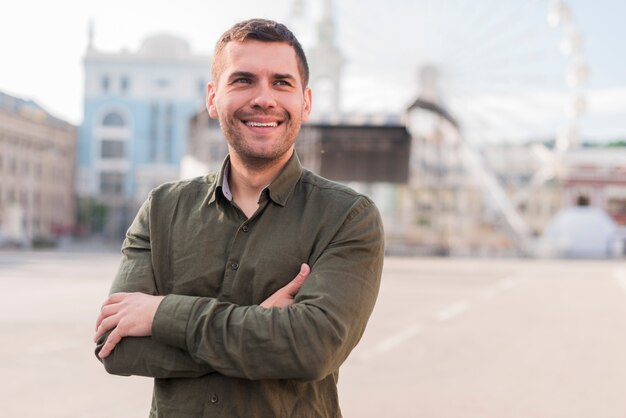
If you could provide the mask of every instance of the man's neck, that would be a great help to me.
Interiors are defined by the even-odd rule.
[[[261,167],[251,167],[243,162],[236,154],[231,153],[230,158],[230,168],[228,182],[234,201],[248,217],[252,216],[258,207],[258,202],[259,196],[263,189],[269,185],[278,175],[290,159],[292,153],[288,152],[273,164]]]

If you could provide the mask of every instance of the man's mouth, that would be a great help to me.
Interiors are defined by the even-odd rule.
[[[273,122],[261,122],[249,121],[245,121],[247,122],[243,122],[248,126],[253,127],[277,127],[280,123],[275,121]]]

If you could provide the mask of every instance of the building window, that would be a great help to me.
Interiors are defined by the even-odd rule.
[[[120,83],[120,87],[122,92],[128,92],[128,91],[130,87],[130,81],[129,77],[125,76],[122,76]]]
[[[122,127],[125,125],[124,121],[122,117],[119,113],[115,112],[110,112],[103,117],[102,124],[104,126],[118,127]]]
[[[119,140],[107,139],[103,139],[101,142],[101,158],[105,159],[110,158],[114,159],[117,158],[125,158],[125,146],[124,141]]]
[[[169,102],[166,107],[165,112],[165,150],[164,160],[168,162],[172,162],[172,151],[174,140],[174,108],[173,103]]]
[[[149,155],[149,160],[156,163],[158,151],[158,131],[159,111],[159,107],[157,103],[152,103],[150,109],[150,132]]]
[[[100,193],[107,195],[121,195],[123,192],[123,187],[124,177],[123,173],[117,172],[101,172],[100,175]]]
[[[103,92],[109,92],[110,82],[109,76],[105,76],[107,75],[101,77],[101,87]]]
[[[614,198],[608,201],[607,209],[609,213],[613,214],[622,215],[626,215],[626,199],[622,199]]]
[[[169,86],[170,84],[170,80],[163,78],[158,79],[154,80],[154,84],[159,88],[165,88]]]
[[[200,97],[204,98],[206,94],[207,90],[207,83],[202,79],[201,78],[198,82],[197,86]]]

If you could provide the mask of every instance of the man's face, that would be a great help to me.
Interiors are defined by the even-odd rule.
[[[211,118],[219,118],[221,126],[228,143],[230,152],[240,158],[242,162],[250,167],[265,167],[289,157],[302,122],[307,120],[311,106],[311,93],[309,88],[303,89],[294,49],[286,43],[247,40],[243,42],[229,42],[223,50],[221,72],[218,79],[208,84],[207,107]]]

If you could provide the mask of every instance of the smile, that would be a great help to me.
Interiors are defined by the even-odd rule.
[[[258,122],[248,121],[244,123],[248,126],[255,127],[276,127],[280,124],[277,122],[264,122],[266,123]]]

